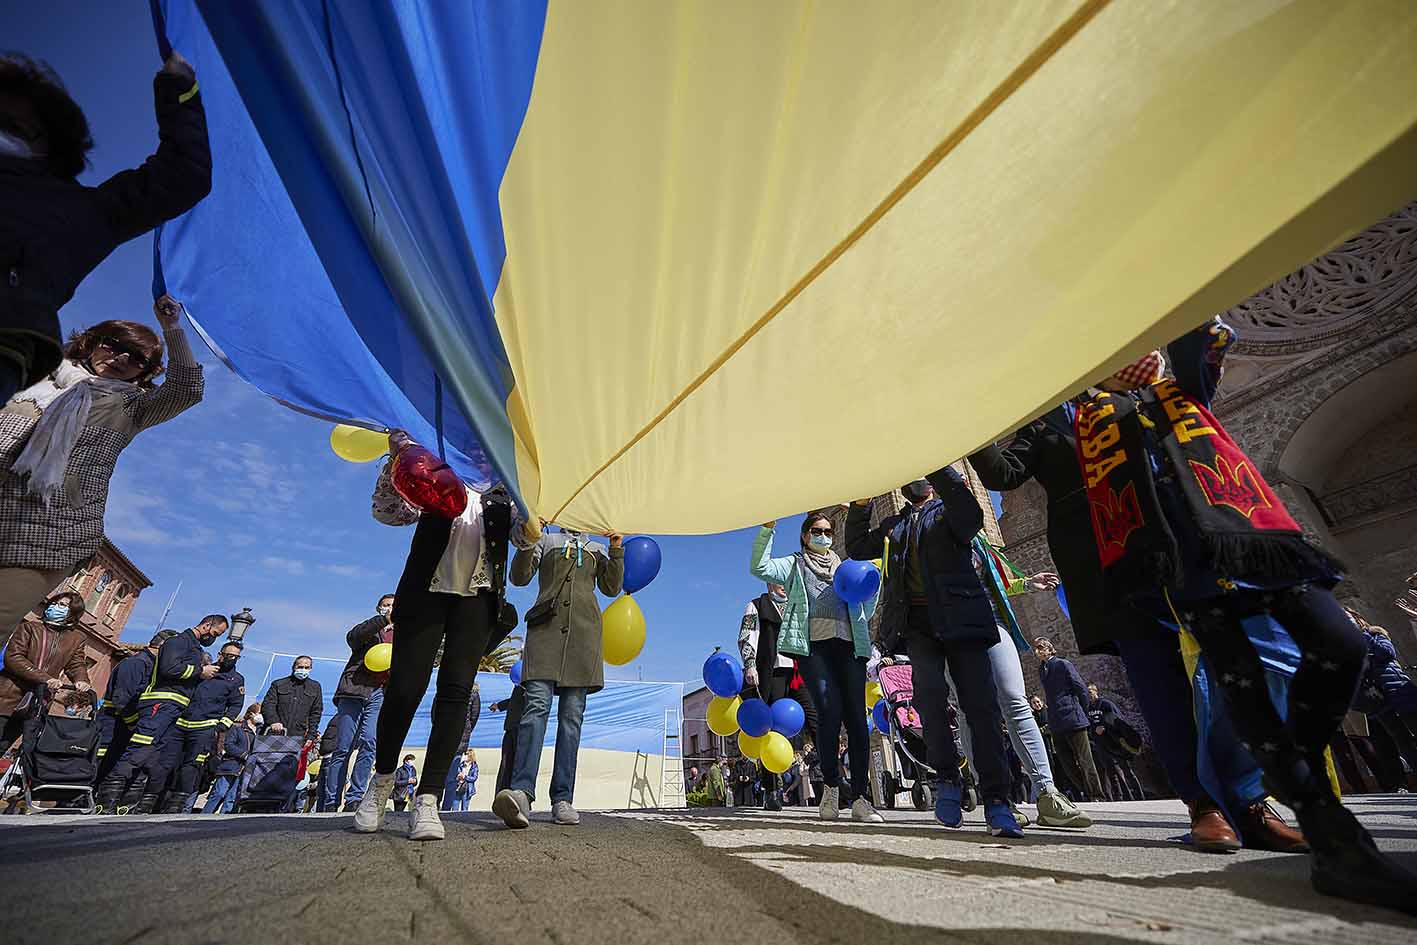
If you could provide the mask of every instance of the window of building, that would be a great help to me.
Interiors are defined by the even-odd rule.
[[[111,622],[119,617],[123,609],[126,604],[131,591],[127,584],[120,584],[112,600],[107,609],[106,619]]]
[[[91,612],[96,612],[99,603],[104,592],[113,579],[113,575],[111,571],[105,570],[102,574],[85,600],[86,608]]]

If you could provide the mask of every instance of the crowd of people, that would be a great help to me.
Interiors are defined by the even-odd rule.
[[[767,589],[745,609],[739,637],[746,689],[768,700],[795,698],[808,710],[808,736],[826,751],[805,740],[782,778],[721,759],[701,775],[709,798],[741,805],[816,801],[821,818],[881,823],[871,799],[869,731],[860,701],[869,679],[908,663],[923,755],[916,767],[943,828],[961,828],[968,789],[977,791],[990,835],[1023,837],[1018,785],[1025,780],[1041,825],[1085,830],[1092,821],[1079,802],[1142,794],[1116,706],[1090,689],[1051,639],[1025,640],[1009,598],[1063,584],[1080,652],[1119,655],[1169,782],[1189,807],[1194,846],[1215,853],[1247,847],[1311,856],[1313,885],[1322,893],[1413,911],[1417,878],[1382,852],[1337,796],[1324,755],[1354,704],[1376,718],[1412,767],[1415,694],[1383,632],[1362,629],[1333,596],[1343,568],[1311,542],[1210,410],[1233,331],[1215,319],[1105,378],[969,460],[986,487],[1004,492],[1036,480],[1048,494],[1048,546],[1059,573],[1019,577],[982,535],[983,509],[953,465],[901,486],[904,508],[879,516],[868,499],[808,514],[788,554],[774,554],[775,521],[754,535],[747,571]],[[494,812],[511,828],[527,828],[552,701],[560,703],[549,802],[556,825],[575,825],[574,788],[584,704],[604,683],[599,594],[619,594],[625,568],[621,535],[594,538],[522,517],[506,490],[472,491],[455,518],[415,508],[393,485],[389,460],[374,485],[373,517],[389,526],[415,526],[398,589],[347,636],[351,655],[335,696],[335,717],[322,733],[323,694],[306,656],[246,708],[239,642],[208,652],[228,626],[219,614],[177,633],[161,633],[116,668],[99,709],[105,744],[95,790],[99,810],[188,811],[207,780],[209,813],[239,804],[243,768],[264,737],[299,746],[303,802],[292,792],[289,807],[352,811],[357,832],[380,831],[389,805],[410,809],[409,839],[442,839],[440,808],[465,807],[478,778],[469,748],[478,661],[522,622],[506,600],[506,583],[539,585],[526,616],[523,678],[509,708]],[[164,295],[153,306],[163,336],[134,321],[104,321],[61,341],[57,313],[85,276],[117,245],[187,210],[209,191],[212,165],[194,70],[174,52],[153,83],[160,147],[143,165],[90,188],[76,182],[92,144],[83,114],[48,68],[21,56],[0,57],[0,266],[0,403],[0,644],[6,644],[0,707],[4,741],[66,676],[77,693],[90,687],[74,631],[84,603],[75,594],[46,595],[98,550],[114,464],[137,434],[199,403],[203,376],[183,333],[181,305]],[[833,584],[844,559],[880,562],[881,588],[866,602],[846,602]],[[435,683],[432,724],[420,772],[403,744],[428,685]],[[1290,665],[1262,658],[1256,634],[1280,626],[1293,647]],[[1022,656],[1035,653],[1047,707],[1028,701]],[[395,643],[387,672],[369,671],[363,654],[382,641]],[[1214,698],[1195,712],[1199,666]],[[1271,793],[1296,813],[1297,830],[1270,804]],[[391,457],[412,445],[403,431],[392,432]]]

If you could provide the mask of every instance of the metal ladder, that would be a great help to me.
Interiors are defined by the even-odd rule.
[[[660,807],[665,808],[680,808],[686,806],[683,781],[683,761],[679,715],[679,708],[665,708],[663,737],[661,754],[662,762],[660,790]]]

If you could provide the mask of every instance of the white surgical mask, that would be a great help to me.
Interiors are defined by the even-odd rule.
[[[816,550],[825,552],[832,547],[833,540],[831,536],[825,535],[812,535],[810,538],[810,546]]]
[[[253,716],[252,716],[250,720],[254,726],[258,728],[264,724],[264,717],[258,714]]]
[[[770,593],[770,598],[776,603],[781,604],[786,602],[787,598],[787,594],[784,592],[779,592],[775,591]]]

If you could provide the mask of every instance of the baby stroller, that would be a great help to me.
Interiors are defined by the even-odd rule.
[[[267,734],[256,737],[252,750],[244,763],[238,782],[236,797],[232,809],[234,813],[276,813],[288,810],[294,798],[300,777],[300,764],[303,741],[300,737]]]
[[[94,809],[93,782],[97,772],[97,753],[100,736],[99,723],[96,719],[50,715],[48,711],[53,695],[43,686],[31,696],[15,762],[5,774],[1,797],[16,789],[23,797],[25,809],[34,813],[37,800],[53,800],[63,802],[55,811],[61,813],[92,813]],[[19,711],[27,711],[23,702]],[[60,688],[73,690],[72,685]]]
[[[913,706],[913,673],[907,657],[895,657],[892,664],[880,666],[878,677],[888,709],[889,733],[888,737],[896,759],[899,778],[886,772],[883,785],[887,808],[894,808],[897,791],[908,789],[915,809],[924,811],[934,807],[933,785],[938,779],[938,773],[925,760],[927,753],[920,716]],[[978,793],[973,774],[967,762],[959,739],[956,709],[951,704],[949,711],[951,730],[961,762],[961,777],[964,788],[961,807],[967,812],[977,807]]]

